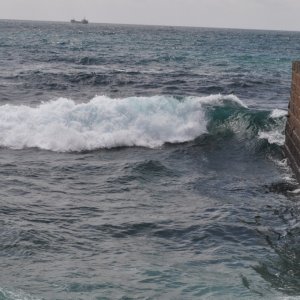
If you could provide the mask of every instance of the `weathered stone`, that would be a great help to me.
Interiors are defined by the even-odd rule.
[[[296,176],[299,182],[300,180],[300,61],[296,61],[298,62],[293,62],[292,71],[292,76],[291,95],[288,112],[288,116],[285,133],[286,137],[284,151],[287,157],[288,161]]]

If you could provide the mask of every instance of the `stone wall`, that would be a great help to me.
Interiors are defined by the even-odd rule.
[[[291,96],[288,111],[288,115],[286,127],[286,133],[285,131],[286,139],[284,149],[286,155],[288,159],[289,163],[293,170],[299,182],[300,180],[300,61],[296,61],[298,62],[293,62],[292,73],[292,77]]]

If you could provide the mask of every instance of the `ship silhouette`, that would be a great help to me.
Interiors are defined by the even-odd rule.
[[[89,23],[87,19],[85,18],[81,19],[83,20],[78,21],[75,19],[71,19],[71,23],[84,24],[88,24]]]

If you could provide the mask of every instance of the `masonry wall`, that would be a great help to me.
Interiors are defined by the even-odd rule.
[[[288,159],[289,163],[293,170],[299,182],[300,180],[300,61],[296,61],[298,62],[293,62],[292,71],[292,77],[291,96],[288,111],[288,115],[286,127],[286,139],[284,149],[286,155]]]

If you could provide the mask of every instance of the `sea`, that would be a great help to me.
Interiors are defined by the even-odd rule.
[[[290,94],[292,61],[300,58],[300,32],[101,24],[72,24],[68,22],[43,22],[0,20],[0,300],[78,299],[300,299],[300,188],[283,154],[284,132]]]

